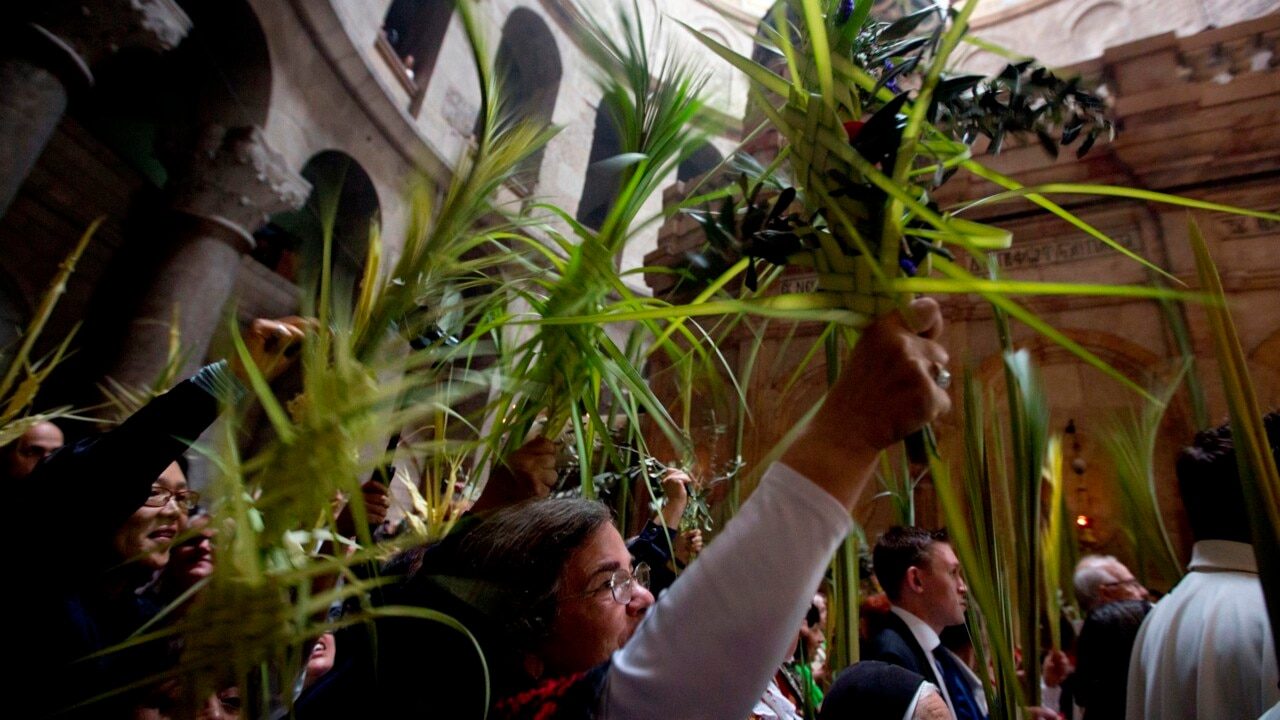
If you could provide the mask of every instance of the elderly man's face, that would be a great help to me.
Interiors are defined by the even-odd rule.
[[[629,603],[624,605],[615,601],[609,583],[616,570],[631,568],[631,556],[621,536],[611,524],[599,527],[571,556],[561,576],[556,615],[550,636],[540,645],[538,656],[543,664],[543,677],[554,677],[586,670],[606,660],[629,640],[654,598],[648,590],[635,583]]]
[[[43,458],[64,445],[64,436],[61,430],[51,422],[40,422],[33,426],[15,441],[6,458],[7,470],[11,479],[19,479],[28,476]]]
[[[1110,581],[1102,583],[1097,590],[1100,603],[1105,603],[1123,600],[1142,600],[1147,599],[1148,595],[1147,589],[1135,579],[1133,575],[1125,565],[1117,561],[1108,565],[1106,569],[1111,578]]]

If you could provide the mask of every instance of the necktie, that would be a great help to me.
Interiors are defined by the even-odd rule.
[[[940,644],[933,652],[937,665],[953,706],[953,711],[959,720],[986,720],[986,716],[980,711],[970,689],[969,685],[953,656],[944,649]]]

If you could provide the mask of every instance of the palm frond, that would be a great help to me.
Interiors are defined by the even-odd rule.
[[[1189,234],[1200,283],[1205,291],[1224,299],[1222,305],[1208,310],[1209,321],[1227,400],[1238,467],[1252,531],[1254,551],[1264,592],[1274,645],[1280,646],[1280,473],[1277,469],[1277,448],[1269,442],[1243,350],[1231,316],[1225,304],[1225,294],[1206,242],[1193,218],[1189,218]]]
[[[979,673],[990,705],[990,717],[1006,720],[1017,719],[1024,695],[1013,651],[1018,635],[1014,619],[1019,617],[1015,597],[1019,593],[1012,524],[1012,496],[1004,466],[1003,437],[999,422],[988,424],[981,385],[967,369],[964,375],[962,417],[965,429],[959,480],[935,452],[930,453],[930,470],[948,529],[948,536],[964,568],[970,598],[969,623],[979,667],[991,667],[991,673]]]
[[[1119,507],[1123,520],[1121,527],[1134,552],[1138,576],[1146,585],[1150,568],[1155,568],[1157,573],[1171,585],[1183,576],[1183,569],[1169,536],[1159,507],[1155,483],[1155,450],[1164,413],[1187,370],[1185,365],[1179,375],[1158,394],[1157,400],[1147,402],[1139,412],[1130,411],[1128,418],[1117,417],[1107,424],[1101,436],[1103,446],[1111,458],[1121,502]]]
[[[59,265],[59,269],[50,282],[22,336],[22,340],[15,352],[7,358],[7,365],[0,383],[0,401],[4,402],[5,408],[0,417],[0,425],[6,424],[31,405],[41,382],[65,355],[72,336],[65,338],[49,362],[36,363],[30,358],[36,342],[52,314],[57,303],[66,290],[66,283],[74,271],[79,260],[105,217],[99,217],[91,223],[72,250]]]
[[[1047,519],[1041,531],[1041,562],[1044,604],[1046,612],[1046,622],[1051,641],[1051,650],[1062,650],[1060,621],[1062,616],[1065,595],[1060,584],[1062,577],[1062,550],[1064,534],[1063,469],[1062,437],[1054,436],[1049,441],[1044,474],[1050,489],[1050,498],[1046,510]]]

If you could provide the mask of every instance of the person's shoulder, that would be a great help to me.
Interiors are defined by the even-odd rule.
[[[545,680],[519,693],[496,702],[489,716],[505,720],[541,720],[545,718],[553,720],[581,720],[594,717],[604,693],[604,688],[611,662],[607,661],[588,670],[568,676]]]
[[[914,640],[909,633],[905,633],[899,628],[890,623],[885,623],[880,629],[870,635],[867,645],[866,659],[876,660],[903,667],[913,670],[918,670],[917,666],[916,653],[913,648]]]

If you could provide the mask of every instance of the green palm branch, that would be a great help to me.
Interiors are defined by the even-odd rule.
[[[1050,438],[1045,465],[1044,476],[1050,488],[1050,499],[1045,509],[1046,519],[1041,532],[1041,554],[1042,588],[1047,628],[1050,634],[1051,650],[1062,650],[1060,622],[1065,604],[1065,594],[1060,583],[1062,579],[1064,531],[1065,522],[1063,494],[1064,488],[1062,438],[1056,435]]]
[[[981,385],[966,369],[962,397],[964,439],[958,479],[936,453],[930,455],[930,468],[950,539],[965,570],[970,599],[968,622],[974,641],[979,667],[991,667],[991,674],[980,673],[992,718],[1014,720],[1025,697],[1013,651],[1019,631],[1017,560],[1018,553],[1013,526],[1013,492],[1004,454],[1006,430],[996,417],[989,423]]]
[[[1280,646],[1280,473],[1277,469],[1277,448],[1269,444],[1263,421],[1263,415],[1254,390],[1241,344],[1229,311],[1224,302],[1208,309],[1209,322],[1227,401],[1240,477],[1253,536],[1253,543],[1271,627],[1273,645]],[[1211,255],[1197,224],[1189,218],[1189,232],[1200,284],[1205,291],[1225,300],[1225,294]]]
[[[1102,444],[1112,460],[1121,501],[1119,508],[1123,518],[1123,531],[1133,550],[1140,579],[1147,585],[1149,569],[1154,568],[1160,577],[1172,584],[1183,576],[1183,569],[1166,529],[1159,507],[1155,484],[1155,453],[1161,422],[1168,404],[1189,368],[1189,362],[1174,380],[1160,392],[1156,402],[1147,402],[1142,409],[1113,419],[1103,431]]]
[[[43,294],[34,314],[24,330],[17,348],[10,354],[0,355],[4,368],[0,383],[0,446],[8,444],[41,421],[70,416],[71,409],[66,407],[50,410],[34,415],[27,415],[36,400],[40,387],[62,360],[68,356],[75,333],[75,328],[44,358],[31,358],[35,346],[59,300],[66,290],[66,285],[84,251],[105,218],[98,218],[91,223],[72,250],[63,261]]]
[[[702,346],[701,339],[684,326],[661,327],[666,303],[636,296],[624,283],[618,267],[623,248],[647,223],[639,216],[646,201],[658,190],[678,163],[689,156],[706,137],[699,93],[706,77],[673,51],[656,60],[647,48],[652,37],[638,21],[638,6],[618,14],[616,31],[579,8],[583,45],[600,70],[601,104],[616,125],[622,153],[606,161],[619,174],[618,190],[599,229],[589,228],[555,207],[540,205],[569,232],[548,225],[540,229],[552,246],[542,254],[549,269],[532,277],[520,297],[529,308],[528,314],[511,313],[490,318],[491,328],[521,322],[528,324],[528,335],[502,352],[510,385],[491,407],[500,415],[496,427],[508,437],[503,454],[520,445],[543,416],[542,434],[555,438],[568,425],[580,458],[583,492],[590,493],[594,444],[601,443],[610,462],[621,462],[601,403],[605,397],[621,400],[633,428],[640,427],[636,413],[643,406],[682,455],[687,442],[676,423],[653,394],[640,371],[642,344],[633,340],[647,334],[659,349],[677,358]],[[646,311],[656,311],[654,318],[637,318],[631,341],[619,344],[599,325],[584,318]],[[688,342],[683,349],[674,340]]]
[[[1164,288],[1071,284],[1028,284],[975,278],[951,259],[951,248],[980,258],[1012,241],[1008,233],[957,216],[978,204],[1025,198],[1159,274],[1168,275],[1048,199],[1053,194],[1085,194],[1169,203],[1223,212],[1260,213],[1150,192],[1096,185],[1062,184],[1026,188],[975,161],[967,138],[951,136],[945,107],[980,85],[975,76],[948,76],[943,72],[950,54],[965,36],[974,1],[953,9],[928,34],[908,37],[929,12],[924,11],[887,26],[869,19],[870,2],[842,3],[819,0],[795,0],[774,6],[774,28],[764,29],[785,64],[785,77],[695,31],[695,38],[752,79],[752,101],[787,141],[778,159],[787,158],[803,209],[776,213],[792,227],[742,239],[743,251],[750,259],[810,268],[818,274],[819,291],[815,297],[771,297],[737,306],[700,306],[691,312],[757,312],[773,317],[817,319],[858,326],[898,306],[907,292],[974,292],[1142,396],[1146,390],[1021,306],[1013,297],[1023,294],[1108,294],[1204,301],[1203,297]],[[1046,145],[1069,144],[1084,131],[1091,139],[1111,129],[1096,109],[1097,100],[1067,82],[1065,94],[1075,99],[1045,116],[1061,115],[1061,139],[1046,138],[1045,128],[1027,126],[1024,133]],[[961,169],[1002,185],[1008,191],[943,211],[929,202],[929,191]],[[860,128],[865,133],[878,123],[877,143],[850,141],[845,123],[861,123],[867,111],[879,108]],[[918,84],[914,97],[892,93],[887,86],[913,74]],[[1021,60],[996,79],[1017,85],[1029,66]],[[727,227],[736,209],[727,203],[719,219]],[[882,65],[892,59],[900,64],[886,73]],[[992,138],[994,148],[1003,142],[1003,134]]]

